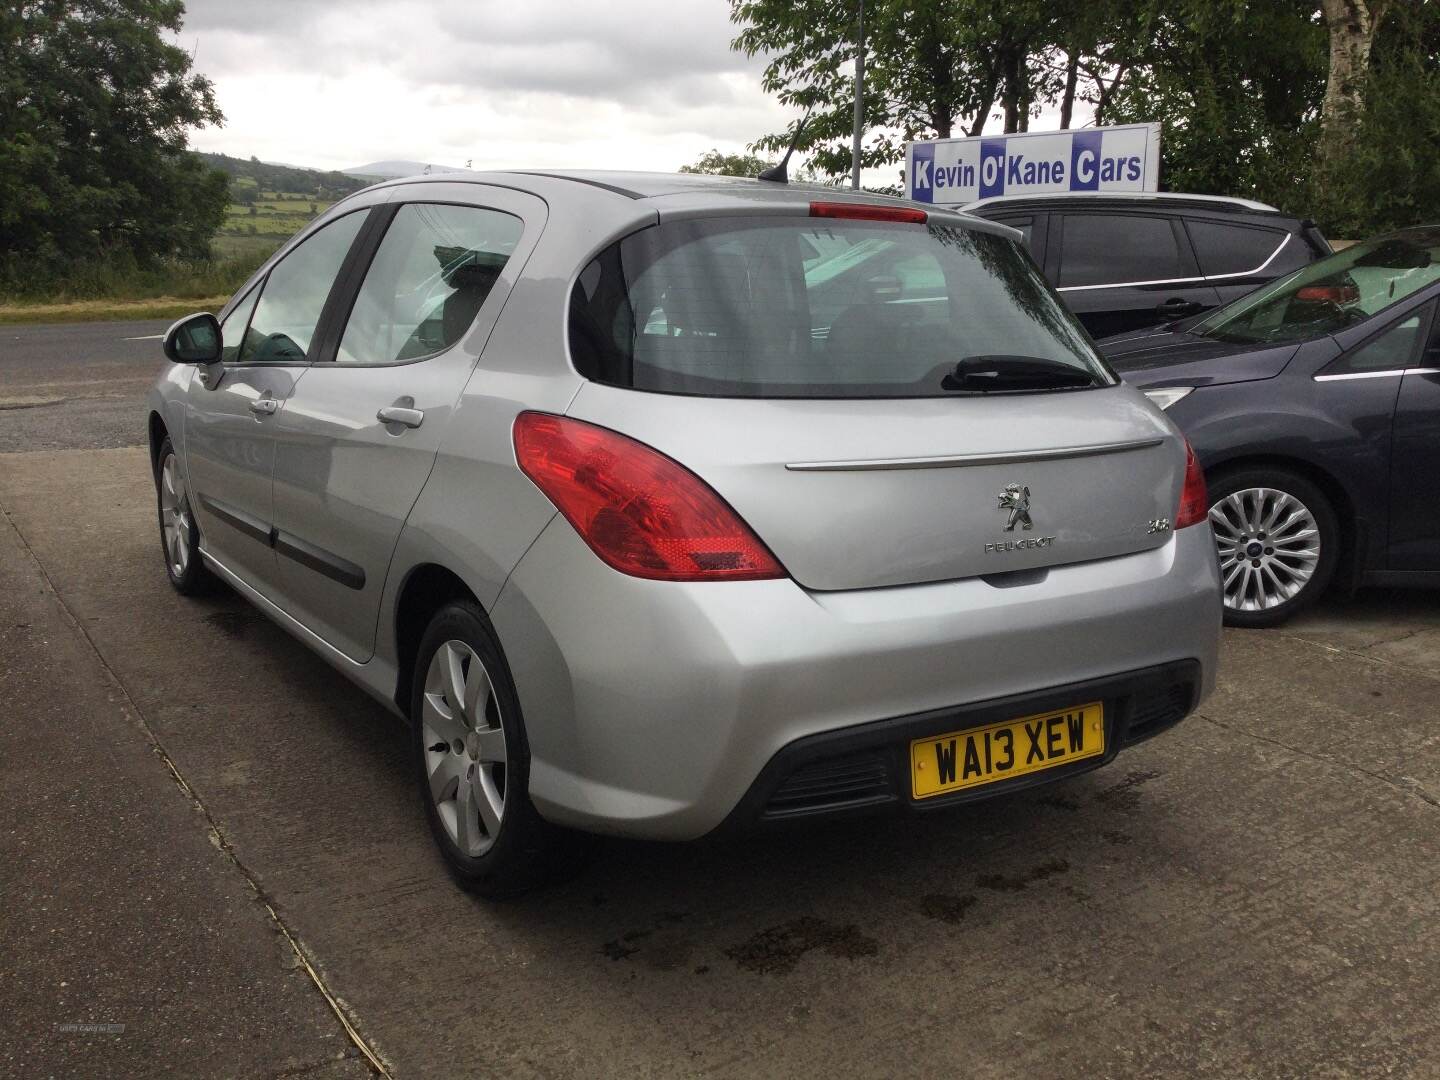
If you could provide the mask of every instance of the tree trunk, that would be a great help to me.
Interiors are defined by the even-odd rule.
[[[1001,96],[1004,112],[1004,133],[1008,134],[1019,131],[1022,114],[1029,111],[1025,108],[1024,63],[1022,54],[1017,50],[1011,49],[1004,53],[1002,61],[1002,89]]]
[[[980,95],[980,103],[970,125],[966,131],[966,136],[973,137],[982,134],[986,122],[993,107],[996,93],[995,83],[992,78],[985,86]]]
[[[1068,57],[1066,72],[1066,79],[1061,103],[1060,122],[1060,130],[1067,130],[1071,127],[1078,82],[1078,56],[1077,52],[1071,52]]]
[[[1329,34],[1330,53],[1328,77],[1322,112],[1322,160],[1327,164],[1333,163],[1353,142],[1355,128],[1364,106],[1364,85],[1369,71],[1370,55],[1375,35],[1391,0],[1322,0],[1322,11]]]

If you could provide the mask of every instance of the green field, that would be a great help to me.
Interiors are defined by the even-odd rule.
[[[303,194],[260,190],[252,183],[241,180],[232,185],[232,193],[242,201],[232,201],[223,224],[213,243],[213,247],[220,258],[265,256],[334,203]]]
[[[200,307],[216,309],[282,244],[334,203],[302,192],[261,189],[250,176],[232,180],[232,199],[221,227],[211,243],[211,258],[195,260],[172,259],[144,269],[119,259],[75,263],[60,281],[0,290],[0,323],[167,317]]]

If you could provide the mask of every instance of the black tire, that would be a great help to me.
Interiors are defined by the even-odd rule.
[[[1282,493],[1297,501],[1313,517],[1318,535],[1319,549],[1313,573],[1292,596],[1272,606],[1256,610],[1242,610],[1236,602],[1236,598],[1227,592],[1223,619],[1227,625],[1248,628],[1267,628],[1279,625],[1310,606],[1323,595],[1333,578],[1340,560],[1342,542],[1339,520],[1330,500],[1318,486],[1303,475],[1281,467],[1253,466],[1218,473],[1208,481],[1209,502],[1213,509],[1232,495],[1254,489],[1268,489]],[[1282,567],[1278,576],[1286,582],[1294,580],[1286,577]]]
[[[170,438],[165,436],[156,455],[154,476],[157,496],[157,515],[163,560],[170,583],[183,596],[197,596],[213,592],[219,583],[212,571],[206,566],[200,553],[200,536],[193,509],[183,479],[183,470]],[[177,486],[173,489],[167,481],[167,462],[174,460],[173,480]],[[172,551],[169,527],[173,527],[176,546]],[[167,502],[175,502],[179,509],[177,514],[167,506]]]
[[[414,768],[420,796],[433,838],[454,880],[465,890],[489,899],[510,898],[571,873],[581,865],[578,836],[544,822],[528,797],[530,754],[521,710],[511,674],[491,623],[479,605],[465,599],[446,603],[431,620],[420,643],[413,676],[410,716]],[[436,653],[450,642],[463,642],[483,664],[491,689],[491,704],[486,710],[487,724],[503,730],[505,751],[504,766],[490,765],[492,784],[503,785],[503,810],[494,836],[486,832],[488,846],[478,855],[462,849],[441,815],[440,805],[431,794],[431,769],[454,751],[457,769],[468,769],[471,777],[477,768],[488,767],[457,751],[443,750],[444,740],[428,744],[424,716],[427,678]],[[449,810],[452,820],[459,812],[458,803]]]

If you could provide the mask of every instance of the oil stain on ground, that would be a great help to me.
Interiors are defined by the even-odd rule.
[[[965,912],[978,901],[974,895],[954,896],[942,894],[931,894],[924,897],[921,902],[921,911],[926,917],[953,925],[961,922]]]
[[[1155,771],[1129,771],[1123,780],[1096,795],[1096,801],[1122,809],[1132,809],[1139,805],[1140,797],[1137,788],[1162,774]]]
[[[224,635],[232,640],[244,640],[250,626],[263,620],[264,616],[252,609],[240,609],[238,610],[219,610],[205,616],[205,622],[219,629]]]
[[[876,939],[864,934],[854,924],[838,925],[817,917],[807,915],[757,933],[746,941],[725,950],[727,956],[740,967],[756,973],[780,975],[789,973],[806,953],[820,949],[834,956],[852,960],[879,954]]]
[[[1009,876],[999,874],[978,876],[975,883],[980,887],[996,891],[1013,892],[1022,891],[1031,884],[1068,871],[1070,867],[1068,861],[1061,859],[1054,859],[1041,864],[1019,875]]]

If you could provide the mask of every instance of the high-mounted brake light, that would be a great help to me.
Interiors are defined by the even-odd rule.
[[[837,202],[817,202],[810,202],[810,216],[822,218],[868,220],[923,224],[928,220],[927,212],[916,208],[888,206],[863,203]]]
[[[1177,530],[1204,522],[1208,520],[1208,494],[1204,473],[1192,448],[1187,440],[1185,444],[1186,450],[1186,465],[1180,501],[1174,525]]]
[[[1358,300],[1360,295],[1357,287],[1352,285],[1332,285],[1330,286],[1308,286],[1300,288],[1295,295],[1295,299],[1303,301],[1317,301],[1338,304],[1354,303]]]
[[[517,416],[513,432],[517,463],[603,561],[621,572],[643,578],[674,581],[753,580],[785,577],[785,570],[731,507],[699,477],[654,449],[607,429],[562,416],[526,411]]]

